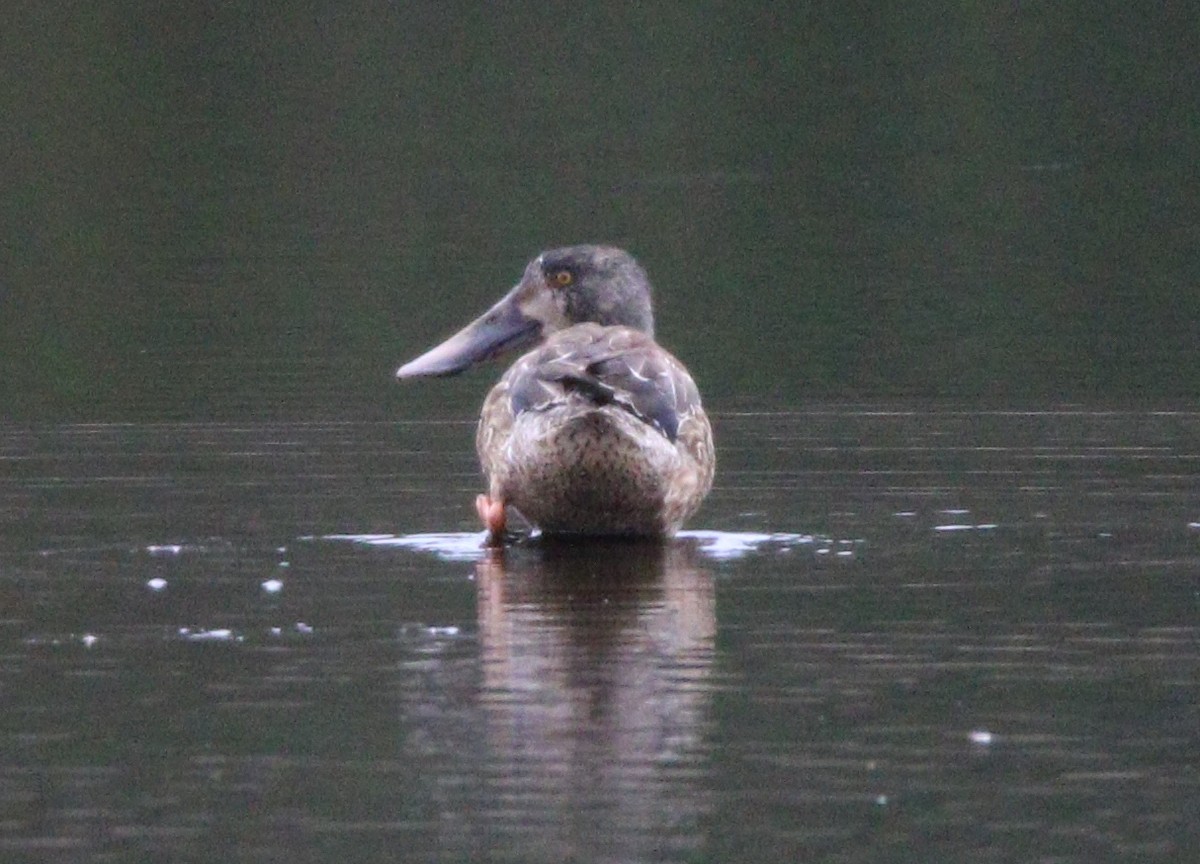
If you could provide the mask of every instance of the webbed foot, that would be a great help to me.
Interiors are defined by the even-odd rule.
[[[506,526],[506,515],[504,502],[500,500],[494,500],[485,494],[479,494],[475,500],[476,510],[485,528],[489,532],[488,545],[499,545],[503,542]]]

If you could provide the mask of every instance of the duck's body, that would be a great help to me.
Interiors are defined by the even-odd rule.
[[[551,533],[666,535],[674,533],[698,507],[711,486],[714,462],[710,427],[694,383],[682,365],[644,333],[627,328],[584,323],[559,332],[539,348],[518,359],[485,399],[477,434],[477,449],[489,486],[489,498],[508,502],[533,523]]]
[[[667,536],[674,533],[699,506],[711,486],[715,463],[710,425],[691,376],[675,358],[654,341],[648,282],[643,271],[626,252],[606,247],[580,246],[546,252],[531,262],[521,283],[488,313],[443,344],[401,368],[399,376],[449,374],[516,345],[540,344],[517,360],[485,398],[475,442],[489,490],[476,501],[481,518],[494,537],[503,533],[510,505],[544,532],[595,535]]]

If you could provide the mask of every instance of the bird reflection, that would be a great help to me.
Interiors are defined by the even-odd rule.
[[[712,576],[695,565],[688,544],[678,541],[670,544],[615,542],[576,545],[542,542],[530,547],[493,550],[477,564],[478,609],[483,658],[483,706],[492,754],[488,780],[493,789],[488,799],[498,833],[528,860],[572,860],[581,855],[616,860],[685,856],[700,846],[702,820],[708,809],[706,780],[708,707],[715,626]]]

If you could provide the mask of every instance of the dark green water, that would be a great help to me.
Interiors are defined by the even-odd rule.
[[[712,404],[789,407],[812,397],[948,396],[996,400],[1194,398],[1200,294],[1195,292],[1200,122],[1188,15],[1121,4],[1063,3],[982,9],[916,3],[898,7],[699,3],[675,9],[621,5],[554,15],[539,5],[457,6],[122,3],[83,9],[59,3],[9,5],[0,15],[7,169],[0,218],[4,238],[0,405],[12,417],[126,418],[428,416],[431,399],[478,401],[397,390],[386,379],[396,363],[496,297],[540,248],[574,242],[616,242],[641,256],[658,288],[662,339],[693,368]]]
[[[0,845],[6,860],[461,861],[663,861],[926,860],[1189,861],[1200,783],[1194,756],[1200,719],[1200,415],[1127,412],[988,413],[928,407],[918,412],[849,407],[717,416],[724,470],[694,529],[668,546],[525,544],[485,556],[470,502],[477,487],[468,424],[276,423],[8,427],[1,438],[6,519],[0,539],[0,686],[6,707],[0,725]]]
[[[0,143],[6,156],[0,219],[0,853],[3,861],[935,861],[1192,862],[1200,800],[1200,469],[1197,377],[1200,115],[1188,12],[1083,2],[1010,6],[691,4],[547,11],[542,5],[8,4],[0,13]],[[484,557],[470,501],[480,487],[470,428],[495,368],[447,381],[395,384],[392,370],[490,304],[542,247],[584,241],[620,243],[640,257],[655,284],[660,340],[691,367],[715,421],[720,465],[714,492],[686,536],[666,548],[520,546]]]

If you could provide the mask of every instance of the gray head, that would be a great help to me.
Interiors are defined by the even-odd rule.
[[[520,282],[490,310],[444,342],[397,370],[399,378],[453,374],[489,358],[535,345],[553,333],[579,323],[591,322],[607,326],[623,325],[654,335],[651,290],[646,273],[631,255],[616,247],[580,245],[545,251],[529,263]]]

